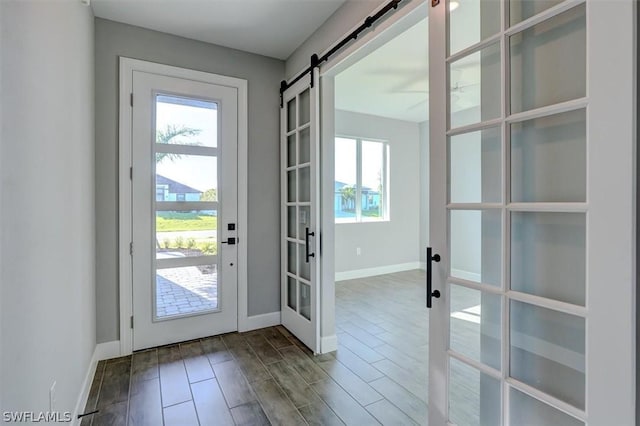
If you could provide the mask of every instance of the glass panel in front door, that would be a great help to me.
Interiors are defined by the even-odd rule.
[[[155,193],[153,198],[155,207],[155,301],[154,319],[164,319],[219,310],[218,295],[218,191],[218,107],[216,102],[163,94],[157,94],[155,101]]]
[[[586,261],[586,109],[579,102],[586,96],[586,16],[584,3],[555,9],[559,1],[481,1],[459,3],[459,8],[448,8],[447,109],[447,205],[449,265],[447,284],[448,318],[447,372],[448,376],[448,419],[458,425],[538,424],[579,425],[585,421]]]

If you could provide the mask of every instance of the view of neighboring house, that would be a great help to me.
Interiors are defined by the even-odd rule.
[[[156,201],[199,201],[203,192],[168,178],[161,175],[156,175]]]
[[[353,217],[355,211],[356,189],[355,185],[337,181],[335,181],[334,200],[334,212],[336,218]],[[363,186],[361,189],[361,205],[362,211],[375,210],[379,208],[381,199],[379,191]]]

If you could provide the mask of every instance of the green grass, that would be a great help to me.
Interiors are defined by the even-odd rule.
[[[380,210],[376,208],[376,209],[367,210],[363,210],[362,213],[363,216],[368,217],[381,217]]]
[[[156,220],[156,232],[186,231],[213,230],[217,229],[217,216],[203,215],[197,213],[185,212],[158,212]]]

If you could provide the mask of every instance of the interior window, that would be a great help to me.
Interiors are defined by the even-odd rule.
[[[335,137],[335,173],[334,196],[334,213],[336,223],[376,221],[388,220],[389,213],[388,204],[388,184],[387,186],[389,149],[387,141],[373,141],[360,138]]]

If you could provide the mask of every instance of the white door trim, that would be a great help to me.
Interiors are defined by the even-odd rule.
[[[132,146],[131,136],[132,130],[131,100],[133,71],[147,72],[236,88],[238,93],[238,216],[238,331],[245,331],[249,328],[247,290],[247,245],[248,189],[248,107],[247,80],[176,67],[124,57],[119,57],[119,193],[118,197],[119,205],[118,253],[119,263],[119,302],[120,356],[132,353],[133,334],[130,325],[130,318],[133,314],[132,297],[132,258],[130,254],[130,244],[132,236],[132,192],[130,176],[130,169],[132,162],[131,150]]]
[[[320,66],[320,134],[319,144],[320,156],[320,214],[318,224],[319,231],[322,236],[322,254],[319,266],[320,270],[319,289],[320,299],[319,310],[320,332],[320,352],[325,353],[337,350],[337,339],[335,327],[335,250],[334,195],[333,191],[335,175],[334,167],[335,143],[335,122],[334,118],[335,102],[334,77],[357,61],[418,22],[428,5],[422,0],[404,0],[399,9],[376,25],[372,30],[360,36],[342,51]],[[341,40],[358,27],[360,23],[335,40]],[[382,9],[386,4],[382,4],[370,13],[372,15]],[[323,54],[330,50],[332,44]]]

